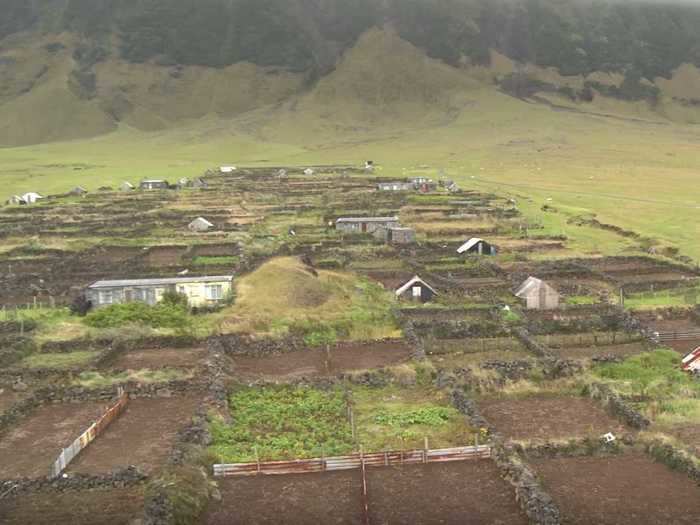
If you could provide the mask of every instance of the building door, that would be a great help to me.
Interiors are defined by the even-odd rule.
[[[366,233],[367,231],[367,223],[364,223],[364,221],[361,225],[361,229],[362,233]]]
[[[421,300],[422,296],[422,290],[421,286],[416,286],[412,287],[412,296],[414,300]]]

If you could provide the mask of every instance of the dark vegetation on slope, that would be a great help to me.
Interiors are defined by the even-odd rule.
[[[118,54],[134,63],[155,59],[165,63],[195,64],[220,67],[243,61],[321,74],[333,66],[339,54],[352,45],[360,34],[372,27],[392,23],[402,38],[426,50],[429,55],[454,65],[467,61],[487,64],[491,47],[517,60],[555,67],[565,75],[605,71],[625,72],[632,86],[640,85],[638,79],[665,76],[684,61],[700,65],[700,5],[602,0],[188,0],[141,0],[130,2],[115,0],[0,0],[0,38],[25,30],[51,31],[68,30],[82,34],[89,40],[107,48],[113,34],[119,35]]]

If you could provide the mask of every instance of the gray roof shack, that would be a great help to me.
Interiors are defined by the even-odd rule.
[[[457,253],[461,255],[467,254],[486,255],[496,255],[496,247],[480,238],[472,238],[457,249]]]
[[[169,185],[168,181],[164,180],[157,180],[147,180],[141,181],[140,185],[140,189],[145,190],[151,190],[168,189]]]
[[[120,190],[123,191],[131,191],[135,189],[134,186],[134,185],[127,181],[124,181],[120,186]]]
[[[191,306],[220,303],[230,291],[233,280],[233,275],[222,276],[188,277],[141,279],[111,280],[98,281],[87,287],[85,296],[95,307],[99,307],[132,302],[142,302],[150,305],[154,305],[159,302],[165,292],[176,292],[186,295]]]
[[[415,276],[395,291],[396,298],[415,301],[426,303],[432,300],[434,296],[438,295],[437,291],[424,281],[419,276]]]
[[[205,232],[213,228],[215,226],[203,217],[199,217],[191,222],[188,226],[188,230],[195,232]]]
[[[80,186],[78,186],[74,188],[68,193],[71,195],[77,196],[81,196],[87,194],[88,192],[86,189]]]
[[[375,238],[388,243],[399,244],[410,244],[416,242],[416,233],[412,228],[402,227],[378,227],[373,234]]]
[[[396,215],[389,217],[371,217],[349,218],[340,218],[336,220],[336,230],[345,233],[373,233],[380,227],[390,228],[399,227],[399,219]]]
[[[415,189],[413,183],[407,182],[382,182],[377,184],[377,191],[411,191]]]
[[[544,281],[534,277],[529,277],[518,289],[515,293],[516,297],[525,300],[528,309],[547,310],[558,308],[560,297],[558,292]]]

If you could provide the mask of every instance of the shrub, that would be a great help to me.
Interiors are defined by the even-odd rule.
[[[152,306],[141,303],[115,304],[89,313],[84,320],[85,324],[94,328],[114,328],[121,327],[129,323],[139,323],[156,328],[173,328],[182,329],[187,327],[191,324],[188,313],[187,308],[180,304],[169,302],[165,302]]]

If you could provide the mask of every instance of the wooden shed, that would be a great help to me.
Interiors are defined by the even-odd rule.
[[[168,189],[170,185],[169,185],[168,181],[164,180],[159,180],[153,179],[151,180],[147,180],[141,181],[140,185],[140,189],[145,190],[153,190]]]
[[[525,300],[528,309],[546,310],[558,308],[560,297],[558,292],[544,281],[534,277],[529,277],[518,289],[515,293],[516,297]]]
[[[480,238],[472,238],[457,249],[457,253],[461,255],[469,254],[478,255],[496,255],[497,251],[495,246]]]
[[[414,229],[405,227],[378,227],[373,234],[374,237],[385,242],[395,244],[413,244],[416,240],[416,234]]]
[[[429,302],[438,294],[436,290],[418,276],[414,276],[414,277],[397,289],[396,289],[395,294],[397,298],[425,303]]]

